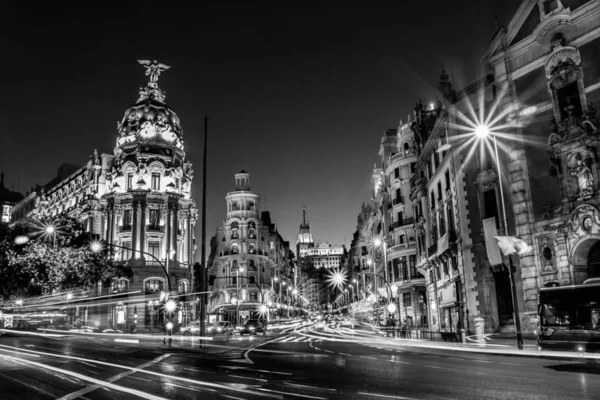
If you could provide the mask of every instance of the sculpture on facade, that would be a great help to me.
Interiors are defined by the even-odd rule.
[[[583,162],[581,155],[576,155],[577,165],[571,173],[571,175],[577,177],[581,197],[587,197],[592,195],[594,190],[594,185],[592,172],[590,168]]]
[[[138,60],[138,63],[146,68],[146,72],[145,75],[150,77],[150,83],[156,84],[158,80],[160,73],[171,68],[171,67],[158,62],[157,60],[150,61],[148,60]]]

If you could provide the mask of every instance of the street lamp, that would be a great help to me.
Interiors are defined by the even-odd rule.
[[[481,139],[485,139],[490,136],[493,138],[494,148],[500,193],[503,218],[505,232],[505,236],[508,236],[508,229],[506,209],[502,180],[502,171],[498,154],[498,150],[496,136],[488,126],[484,124],[478,124],[475,129],[474,133]],[[523,342],[521,330],[520,317],[518,307],[518,300],[516,296],[516,290],[513,272],[512,258],[510,254],[508,254],[509,266],[509,276],[511,288],[515,326],[517,337],[517,343],[519,351],[523,349]]]
[[[244,269],[241,265],[236,271],[236,325],[240,324],[239,314],[239,310],[241,302],[239,292],[239,272],[244,273]]]

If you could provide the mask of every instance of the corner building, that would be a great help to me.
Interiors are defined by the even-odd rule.
[[[127,110],[118,125],[116,143],[112,154],[99,154],[94,150],[89,162],[65,178],[51,182],[16,205],[12,211],[21,217],[28,217],[53,219],[63,215],[83,220],[87,230],[115,247],[116,258],[127,261],[133,272],[132,278],[115,279],[107,285],[101,282],[88,293],[100,296],[139,291],[143,294],[134,298],[126,297],[115,305],[102,306],[100,310],[74,305],[76,315],[71,316],[85,323],[117,329],[129,329],[130,325],[156,327],[162,323],[161,315],[150,302],[158,299],[160,292],[167,292],[170,285],[173,294],[185,294],[190,291],[195,247],[194,229],[197,218],[197,209],[190,192],[194,173],[191,162],[185,161],[183,131],[178,116],[165,102],[165,93],[157,86],[158,77],[165,66],[156,62],[145,64],[150,80],[145,88],[141,88],[136,103]],[[182,324],[193,318],[191,305],[185,302],[178,319]],[[160,263],[166,267],[168,278],[164,272]]]

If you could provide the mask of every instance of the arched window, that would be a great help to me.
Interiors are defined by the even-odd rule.
[[[178,282],[178,291],[181,295],[182,294],[188,293],[189,289],[189,283],[187,280],[183,279]]]
[[[237,244],[233,244],[232,247],[232,254],[239,254],[239,246]]]
[[[255,271],[256,269],[255,261],[253,260],[249,260],[248,266],[249,270]]]
[[[256,281],[254,276],[250,276],[249,278],[249,282],[252,284],[254,284]]]
[[[150,278],[145,281],[144,285],[144,289],[146,294],[151,293],[156,293],[162,291],[164,291],[164,284],[165,284],[164,280],[156,278]]]
[[[255,247],[252,243],[249,247],[249,254],[255,254],[256,250],[255,252]]]
[[[256,225],[255,222],[251,221],[248,224],[249,229],[256,229]]]
[[[238,239],[239,237],[239,230],[237,229],[232,229],[231,238],[234,239]]]
[[[111,285],[111,293],[127,292],[128,288],[128,280],[125,278],[118,278],[120,279],[116,279],[112,280]]]

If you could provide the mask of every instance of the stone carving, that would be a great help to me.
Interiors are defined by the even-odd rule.
[[[570,174],[577,177],[580,191],[579,194],[581,198],[585,198],[591,196],[594,191],[594,182],[592,172],[590,168],[584,163],[580,154],[577,154],[576,158],[577,162],[577,166],[575,168]]]
[[[572,73],[579,69],[581,59],[578,51],[575,47],[558,45],[550,55],[546,63],[545,70],[547,79],[551,80],[556,79],[563,80]]]
[[[162,72],[171,68],[172,67],[162,64],[155,60],[151,61],[147,60],[138,60],[138,63],[146,68],[146,76],[150,77],[149,83],[156,85],[159,76]]]

